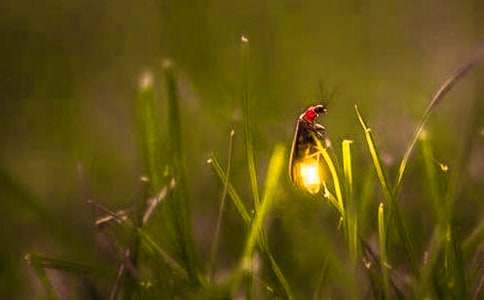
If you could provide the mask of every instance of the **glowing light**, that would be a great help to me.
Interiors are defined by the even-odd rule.
[[[315,194],[319,192],[322,184],[321,167],[319,163],[316,159],[307,159],[298,163],[298,180],[300,183],[301,187],[305,188],[310,194]]]

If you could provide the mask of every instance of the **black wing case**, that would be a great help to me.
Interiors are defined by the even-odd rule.
[[[296,184],[295,163],[303,157],[304,153],[303,153],[305,148],[306,150],[311,141],[312,137],[309,130],[308,126],[303,123],[299,118],[296,123],[294,135],[291,148],[289,163],[289,175],[292,182]]]

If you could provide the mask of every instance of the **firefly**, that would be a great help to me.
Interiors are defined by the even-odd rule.
[[[321,104],[316,104],[308,107],[298,118],[296,122],[294,137],[292,143],[289,165],[289,175],[291,180],[297,187],[307,191],[312,194],[318,193],[323,185],[323,177],[321,165],[319,160],[320,156],[316,139],[324,139],[326,131],[324,126],[315,121],[321,115],[327,112],[326,106]]]

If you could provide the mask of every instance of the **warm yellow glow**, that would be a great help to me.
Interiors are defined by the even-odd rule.
[[[298,180],[301,186],[306,189],[310,193],[315,194],[319,192],[322,184],[321,167],[317,159],[307,159],[302,161],[298,165]]]

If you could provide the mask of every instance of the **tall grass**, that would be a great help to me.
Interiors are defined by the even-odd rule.
[[[257,209],[260,203],[256,171],[255,159],[253,141],[250,118],[249,83],[249,41],[247,37],[241,35],[241,74],[242,78],[241,83],[241,96],[243,112],[244,131],[245,139],[245,146],[251,190],[255,209]]]
[[[154,76],[148,73],[142,81],[136,103],[138,129],[144,169],[151,187],[135,217],[130,214],[122,215],[91,200],[91,204],[108,217],[110,224],[121,232],[110,241],[126,253],[117,272],[61,259],[29,253],[26,259],[46,291],[46,297],[55,300],[58,296],[46,270],[52,269],[84,276],[102,275],[116,282],[110,293],[111,298],[234,298],[243,295],[248,299],[264,297],[257,292],[256,286],[262,284],[269,298],[281,298],[294,299],[298,297],[285,274],[291,270],[283,270],[279,265],[269,243],[269,230],[265,225],[269,216],[285,191],[282,177],[286,158],[286,147],[278,142],[272,149],[264,179],[258,173],[251,118],[249,43],[247,37],[241,37],[241,84],[240,97],[243,114],[244,152],[248,177],[247,191],[253,201],[245,201],[232,181],[232,154],[237,145],[234,141],[234,130],[230,135],[225,168],[214,154],[209,157],[208,163],[222,187],[213,240],[204,266],[198,261],[192,234],[190,206],[189,181],[185,164],[185,154],[180,106],[181,102],[176,71],[171,63],[165,62],[162,68],[162,89],[165,93],[163,97],[157,97]],[[456,82],[462,79],[484,56],[483,50],[475,57],[458,69],[439,89],[430,102],[401,161],[394,181],[382,162],[376,136],[356,106],[357,119],[362,129],[372,171],[363,178],[355,176],[363,171],[355,168],[353,150],[362,148],[351,140],[342,140],[340,154],[316,141],[317,147],[330,176],[325,183],[322,197],[315,197],[320,201],[325,198],[334,206],[341,225],[347,251],[341,254],[327,237],[320,235],[325,253],[321,255],[322,266],[317,274],[306,274],[317,281],[312,294],[315,299],[328,295],[333,298],[343,295],[353,298],[368,297],[370,286],[375,298],[391,299],[395,298],[438,299],[444,298],[465,299],[471,294],[467,266],[470,255],[483,243],[484,231],[483,222],[464,240],[453,223],[453,206],[458,193],[458,177],[463,171],[449,175],[446,169],[439,169],[430,139],[422,134],[431,114]],[[435,221],[431,237],[423,253],[417,253],[414,244],[417,236],[408,231],[407,224],[411,216],[401,215],[399,199],[404,191],[403,181],[415,146],[420,144],[427,193]],[[240,238],[242,245],[234,267],[225,267],[226,276],[220,276],[217,263],[226,207],[226,199],[230,201],[244,225],[244,233]],[[159,205],[165,213],[161,215],[170,225],[166,232],[172,245],[165,245],[145,225]],[[404,267],[396,265],[402,259],[396,259],[402,247],[408,262]],[[121,278],[126,271],[134,283],[132,289]],[[167,129],[167,152],[161,136],[163,123]],[[26,204],[34,213],[43,214],[42,209],[30,202]],[[373,190],[378,184],[383,200],[378,202]],[[160,98],[166,103],[166,115],[160,115]],[[373,235],[377,236],[377,247],[368,241]],[[332,291],[331,286],[346,287],[341,291]],[[479,296],[480,282],[473,293]],[[126,239],[132,241],[133,236],[138,243],[125,243]],[[151,290],[147,288],[147,282],[156,286]],[[258,177],[264,184],[262,190],[259,186]],[[368,277],[367,281],[361,280],[362,274]],[[368,281],[368,286],[358,287]]]
[[[403,222],[399,207],[394,193],[391,188],[382,165],[381,157],[375,143],[373,134],[358,110],[358,106],[355,106],[356,113],[364,133],[368,148],[377,176],[385,201],[388,205],[389,215],[387,219],[392,224],[387,224],[387,228],[395,227],[399,238],[402,242],[406,251],[410,266],[415,274],[417,269],[413,244],[410,238],[410,235]]]
[[[226,173],[224,181],[224,186],[221,198],[217,219],[215,232],[214,235],[214,239],[212,243],[211,256],[210,255],[209,273],[210,277],[213,281],[214,272],[214,268],[215,260],[217,255],[220,233],[222,222],[223,214],[225,206],[225,200],[228,192],[229,186],[229,182],[231,166],[231,162],[233,145],[233,139],[235,132],[234,130],[231,130],[230,134],[228,150],[227,159],[227,166]]]
[[[390,292],[389,274],[388,269],[389,267],[387,253],[386,233],[384,207],[383,203],[380,203],[378,210],[378,231],[380,251],[380,266],[383,279],[383,283],[384,295],[385,299],[391,299]]]
[[[168,134],[170,138],[170,156],[172,164],[174,178],[177,185],[175,189],[172,201],[167,202],[170,208],[170,216],[175,229],[175,239],[178,246],[179,254],[184,262],[185,266],[192,281],[197,284],[198,278],[198,272],[195,263],[195,258],[193,241],[191,228],[190,205],[187,177],[185,167],[185,157],[182,138],[182,133],[179,103],[180,102],[177,79],[174,71],[173,64],[169,61],[164,61],[163,66],[164,76],[168,108],[167,112],[168,126]]]

